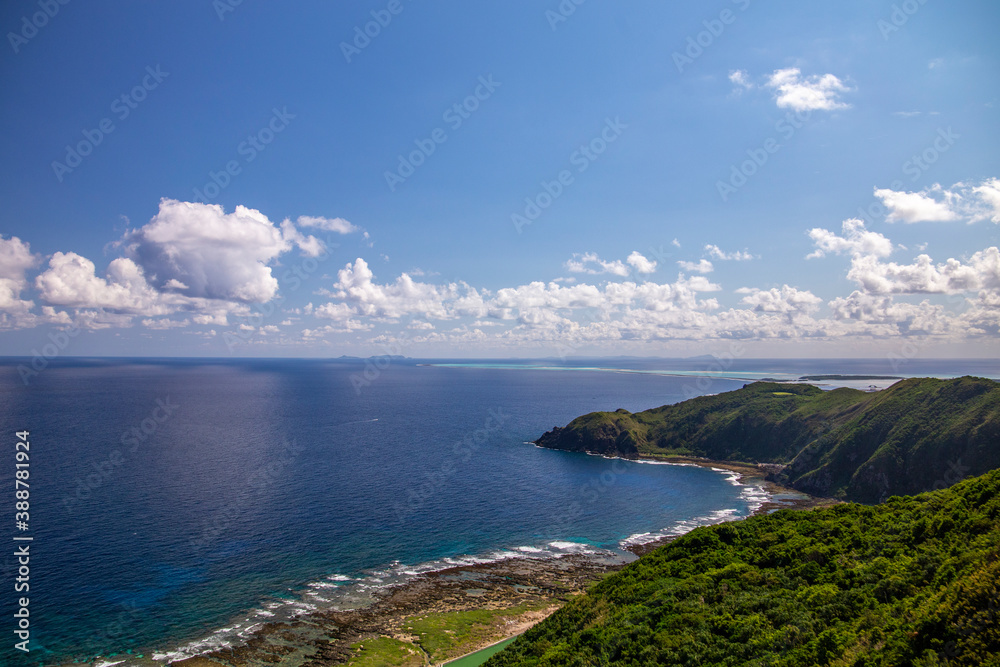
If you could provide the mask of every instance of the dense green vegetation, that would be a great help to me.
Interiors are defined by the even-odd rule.
[[[882,391],[870,393],[844,388],[826,391],[810,385],[757,382],[736,391],[702,397],[634,414],[624,410],[590,413],[543,435],[536,443],[546,447],[630,457],[641,455],[685,455],[732,461],[786,464],[778,480],[810,493],[874,504],[887,497],[947,487],[963,478],[1000,468],[1000,383],[988,379],[965,377],[949,380],[925,378],[903,380]]]
[[[485,664],[489,667],[540,667],[610,665],[755,665],[759,666],[838,665],[864,667],[951,665],[958,667],[1000,664],[1000,470],[946,489],[912,497],[892,497],[880,505],[841,504],[821,510],[780,512],[694,530],[609,577],[532,629]]]

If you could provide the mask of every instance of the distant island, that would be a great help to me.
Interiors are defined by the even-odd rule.
[[[904,379],[899,376],[867,375],[832,374],[830,375],[809,375],[799,377],[800,381],[826,381],[849,380],[899,380]]]
[[[948,486],[963,478],[1000,468],[1000,382],[968,376],[954,379],[915,378],[903,380],[875,394],[845,387],[828,391],[806,384],[755,382],[737,390],[634,413],[623,410],[589,413],[544,434],[535,443],[542,447],[630,458],[657,458],[698,457],[717,461],[763,464],[772,480],[810,494],[874,504],[894,495],[913,494]]]

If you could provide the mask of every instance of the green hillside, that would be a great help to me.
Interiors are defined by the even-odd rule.
[[[766,666],[833,665],[871,667],[948,665],[975,667],[1000,663],[1000,470],[943,490],[912,497],[893,497],[879,505],[843,504],[820,510],[780,512],[694,530],[613,574],[528,632],[486,663],[487,667],[538,667],[615,665]]]
[[[881,392],[869,393],[843,388],[826,392],[810,385],[757,382],[735,391],[702,397],[634,414],[627,411],[597,412],[579,417],[564,428],[555,428],[536,441],[539,446],[630,457],[684,455],[731,461],[785,464],[778,480],[807,492],[873,504],[891,495],[909,494],[948,486],[963,478],[1000,467],[1000,383],[988,379],[965,377],[949,380],[925,378],[903,380]]]

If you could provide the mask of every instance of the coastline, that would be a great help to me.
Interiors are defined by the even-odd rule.
[[[644,461],[652,463],[678,465],[691,465],[719,471],[726,471],[734,473],[738,482],[742,485],[752,481],[765,491],[767,498],[746,517],[740,517],[735,520],[766,514],[782,509],[809,510],[839,504],[839,500],[811,495],[779,484],[766,477],[776,467],[772,464],[758,464],[739,462],[718,461],[699,457],[683,456],[652,456],[644,455],[632,460]],[[640,557],[676,539],[680,535],[670,535],[659,539],[627,547],[630,552]]]
[[[348,664],[353,660],[368,657],[368,664],[378,664],[377,658],[372,662],[371,652],[379,650],[413,658],[397,664],[410,665],[439,665],[523,633],[609,573],[621,568],[622,560],[596,553],[568,555],[556,558],[510,558],[488,563],[457,566],[424,574],[408,582],[381,592],[373,605],[355,610],[312,612],[290,622],[266,623],[243,644],[172,662],[176,667],[249,667],[267,662],[312,665]]]
[[[180,667],[248,667],[267,661],[308,665],[371,664],[371,651],[395,651],[394,656],[403,656],[401,665],[440,665],[523,633],[604,577],[635,559],[606,550],[553,557],[508,557],[489,562],[454,566],[423,573],[411,580],[379,592],[371,605],[348,611],[319,611],[307,613],[293,620],[263,624],[243,644],[168,663]],[[834,500],[810,496],[767,480],[768,466],[688,457],[652,457],[639,457],[638,462],[697,466],[731,474],[734,485],[763,489],[766,496],[748,517],[781,509],[810,509],[838,503]],[[677,538],[688,530],[621,547],[637,558]],[[427,647],[440,645],[440,634],[457,636],[452,646],[429,651]],[[432,637],[415,632],[414,627],[439,627],[439,634]],[[464,628],[458,637],[450,626]],[[467,615],[479,619],[469,625]]]

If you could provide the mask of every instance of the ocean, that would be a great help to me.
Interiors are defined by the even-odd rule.
[[[749,514],[767,498],[758,484],[701,467],[637,463],[537,448],[529,441],[585,412],[622,408],[638,411],[698,395],[732,390],[761,377],[793,378],[805,374],[1000,375],[1000,362],[908,360],[904,367],[889,368],[886,360],[589,360],[578,362],[457,362],[379,358],[374,360],[56,359],[25,383],[17,368],[28,360],[0,359],[0,409],[9,447],[0,467],[0,486],[9,489],[10,536],[30,536],[30,655],[13,650],[17,595],[12,590],[19,566],[12,545],[0,560],[6,595],[0,596],[0,629],[10,642],[0,649],[3,664],[161,663],[238,641],[254,626],[320,608],[350,608],[365,604],[379,587],[396,584],[427,570],[506,557],[550,557],[590,551],[621,553],[626,545]],[[30,432],[30,522],[25,532],[14,527],[15,443],[22,431]]]

